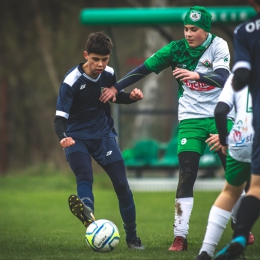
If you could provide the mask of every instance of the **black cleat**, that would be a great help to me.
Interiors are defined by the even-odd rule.
[[[198,255],[195,260],[211,260],[212,259],[208,254],[206,251],[202,251],[204,252],[200,252],[202,253]]]
[[[71,211],[83,224],[86,228],[93,222],[95,221],[95,218],[92,209],[85,205],[77,195],[70,195],[68,201],[69,206]]]
[[[130,242],[127,242],[128,248],[131,249],[144,250],[145,248],[142,243],[140,239],[141,238],[135,237],[137,238],[133,238]]]

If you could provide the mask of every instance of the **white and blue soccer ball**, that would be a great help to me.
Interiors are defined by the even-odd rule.
[[[86,231],[86,235],[85,236],[87,244],[95,251],[98,252],[111,252],[118,245],[120,238],[119,232],[117,227],[114,223],[109,220],[104,219],[100,219],[95,221],[89,225]]]

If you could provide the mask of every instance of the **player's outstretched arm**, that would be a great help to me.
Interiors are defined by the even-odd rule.
[[[223,88],[224,84],[226,81],[229,75],[229,71],[223,68],[217,69],[211,74],[205,74],[187,70],[186,69],[176,68],[173,71],[173,76],[177,79],[182,80],[180,81],[193,80],[200,82],[213,86],[220,87],[218,88]]]
[[[117,94],[116,99],[115,103],[120,104],[129,104],[134,103],[138,101],[143,99],[143,94],[141,90],[137,88],[135,88],[135,89],[130,92],[132,93],[125,93],[124,91],[120,91],[118,95]]]
[[[115,102],[115,96],[123,89],[131,85],[132,85],[146,76],[152,72],[153,71],[148,70],[144,64],[141,65],[133,70],[127,74],[115,84],[115,85],[104,91],[102,93],[99,99],[101,102],[105,103],[110,100],[113,100],[111,101]]]

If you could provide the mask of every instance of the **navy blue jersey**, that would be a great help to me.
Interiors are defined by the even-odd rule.
[[[77,66],[72,68],[66,75],[62,84],[61,84],[56,106],[56,116],[60,116],[67,119],[66,135],[72,137],[82,139],[100,139],[106,137],[115,137],[117,134],[114,128],[114,123],[111,115],[109,102],[105,103],[105,104],[99,101],[99,96],[100,98],[102,88],[106,87],[110,87],[114,85],[116,81],[116,79],[113,68],[107,66],[106,68],[96,79],[92,78],[85,74],[82,68],[83,62]]]
[[[235,49],[234,58],[234,66],[233,71],[239,68],[245,68],[251,70],[251,80],[249,86],[252,95],[253,101],[253,113],[254,115],[253,120],[253,124],[255,128],[260,128],[260,115],[259,117],[260,109],[260,13],[259,13],[251,19],[244,23],[239,25],[234,32],[234,51]]]

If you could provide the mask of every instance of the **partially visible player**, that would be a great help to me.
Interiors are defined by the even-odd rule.
[[[77,195],[71,195],[68,202],[71,211],[86,227],[95,220],[94,215],[94,197],[92,189],[93,179],[93,174],[91,161],[91,157],[101,166],[108,175],[111,180],[118,199],[121,216],[123,221],[126,234],[126,240],[127,244],[130,249],[144,249],[141,240],[137,237],[136,230],[136,216],[135,205],[132,193],[127,180],[125,166],[121,153],[115,138],[117,135],[111,115],[109,102],[105,104],[99,101],[99,97],[106,87],[114,85],[116,81],[115,74],[113,68],[107,66],[113,46],[111,39],[100,31],[89,35],[84,53],[85,63],[81,63],[70,70],[66,75],[61,85],[56,107],[55,130],[60,140],[60,145],[64,149],[68,162],[76,177],[77,189]],[[114,101],[118,103],[130,104],[143,98],[143,94],[139,89],[135,89],[130,93],[119,93]]]
[[[215,118],[217,127],[219,134],[219,139],[222,146],[222,152],[227,155],[225,175],[226,181],[225,186],[212,207],[209,215],[207,228],[202,246],[196,260],[211,260],[213,256],[216,247],[221,237],[224,230],[230,219],[232,210],[234,206],[240,198],[246,183],[250,180],[251,155],[254,133],[252,125],[252,100],[248,88],[244,88],[241,92],[235,92],[232,87],[231,82],[233,77],[233,73],[228,79],[220,96],[215,111]],[[235,107],[236,113],[235,122],[229,134],[228,135],[227,122],[227,115],[233,107]],[[252,243],[252,233],[249,234],[250,243]]]
[[[184,20],[184,38],[179,40],[174,41],[163,47],[150,57],[140,66],[129,73],[120,80],[112,87],[103,92],[100,98],[101,102],[106,102],[115,96],[118,91],[134,83],[153,72],[158,74],[166,68],[171,67],[173,71],[173,75],[179,84],[178,98],[178,118],[179,122],[178,133],[178,146],[177,150],[179,165],[179,179],[175,202],[174,229],[174,238],[169,249],[171,251],[182,251],[187,250],[188,246],[187,238],[189,231],[189,222],[194,202],[193,189],[197,176],[200,158],[204,153],[206,145],[205,141],[213,134],[217,134],[214,116],[214,110],[219,96],[226,80],[230,74],[229,67],[230,55],[227,43],[224,39],[210,33],[211,29],[211,15],[204,7],[198,6],[193,6],[186,14]],[[224,167],[225,167],[225,156],[216,146],[217,153]]]
[[[235,91],[239,91],[249,84],[249,89],[252,96],[253,108],[253,126],[255,133],[253,143],[250,186],[245,197],[242,200],[237,215],[237,221],[234,233],[233,238],[229,244],[216,254],[214,259],[219,260],[234,260],[239,258],[244,252],[246,248],[248,232],[251,230],[260,213],[260,0],[248,0],[249,4],[257,11],[257,15],[252,18],[248,21],[238,26],[234,32],[234,65],[233,69],[234,75],[232,83]]]

